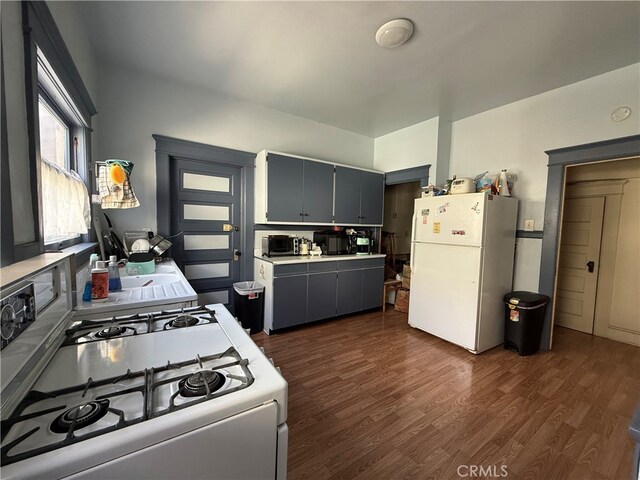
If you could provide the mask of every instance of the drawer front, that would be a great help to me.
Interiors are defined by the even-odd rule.
[[[350,260],[338,261],[337,264],[337,269],[340,270],[347,270],[362,269],[362,264],[363,264],[362,260],[356,259],[358,260]]]
[[[318,272],[337,271],[337,262],[325,261],[327,262],[308,263],[308,270],[311,274],[311,272]]]
[[[284,276],[304,274],[307,273],[307,263],[303,263],[299,264],[274,265],[274,276]]]
[[[384,266],[385,262],[385,258],[383,257],[379,257],[381,258],[364,259],[363,262],[363,267],[366,268],[372,268],[377,267]]]

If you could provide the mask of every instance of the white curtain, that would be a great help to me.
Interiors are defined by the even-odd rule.
[[[91,223],[90,202],[87,188],[78,174],[73,171],[66,171],[42,157],[42,199],[44,234],[45,244],[87,233]]]

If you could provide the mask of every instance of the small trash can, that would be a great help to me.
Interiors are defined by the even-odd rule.
[[[517,351],[520,356],[526,356],[536,353],[539,347],[545,315],[546,305],[550,300],[548,296],[532,292],[520,291],[515,291],[504,295],[505,311],[504,348]]]
[[[235,313],[244,328],[250,329],[250,334],[254,334],[262,331],[264,319],[264,286],[256,282],[247,281],[233,284],[234,290],[234,303]]]

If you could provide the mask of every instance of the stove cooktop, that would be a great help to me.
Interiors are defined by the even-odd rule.
[[[1,423],[2,436],[0,451],[0,462],[5,465],[120,429],[230,394],[248,387],[255,381],[248,367],[248,360],[241,357],[233,346],[223,352],[206,356],[197,355],[192,359],[176,363],[169,361],[164,365],[134,372],[128,370],[119,376],[95,381],[89,377],[85,383],[50,391],[33,390],[29,392],[12,415]]]
[[[115,316],[108,320],[81,320],[76,322],[65,332],[66,336],[63,346],[74,345],[85,343],[112,339],[155,332],[185,328],[216,323],[215,310],[198,306],[177,310],[173,310],[124,316]]]

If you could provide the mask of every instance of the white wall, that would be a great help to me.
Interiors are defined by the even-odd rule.
[[[434,179],[437,167],[438,129],[440,118],[436,117],[408,127],[376,138],[375,142],[373,168],[380,171],[389,172],[428,164],[432,165],[429,178]]]
[[[453,123],[452,134],[450,174],[461,176],[473,176],[486,170],[497,172],[503,168],[516,173],[519,178],[514,188],[514,196],[520,200],[519,228],[523,228],[524,219],[534,219],[537,231],[543,228],[548,156],[543,152],[547,150],[638,134],[640,130],[640,63],[485,112]],[[515,288],[537,291],[542,241],[520,239],[518,243],[515,272]],[[625,105],[632,108],[632,116],[619,124],[610,120],[612,109]]]
[[[62,36],[81,77],[93,102],[97,107],[97,67],[95,55],[90,43],[86,25],[75,2],[47,1],[47,5]]]
[[[156,230],[156,206],[155,143],[151,134],[157,134],[229,148],[253,152],[268,149],[371,168],[373,164],[373,139],[340,129],[234,99],[210,90],[155,77],[110,64],[100,64],[98,84],[100,103],[99,119],[100,137],[97,159],[117,158],[131,160],[135,165],[132,176],[132,184],[141,206],[135,209],[107,212],[119,232],[147,227]]]
[[[452,123],[450,163],[446,177],[438,168],[437,152],[438,148],[438,121],[437,117],[375,139],[374,168],[385,171],[390,171],[432,163],[430,179],[445,178],[453,175],[473,177],[486,170],[496,173],[505,168],[517,174],[518,180],[513,195],[520,200],[519,229],[523,229],[524,219],[534,219],[536,230],[542,230],[546,192],[547,160],[546,150],[638,134],[640,130],[640,64],[636,64],[463,119]],[[541,253],[541,241],[537,239],[518,239],[514,288],[537,291]],[[617,123],[610,120],[611,110],[624,105],[631,107],[633,115],[625,121]]]
[[[514,196],[521,199],[520,218],[520,229],[525,218],[536,220],[536,229],[542,229],[546,189],[547,159],[546,150],[638,134],[640,130],[640,64],[637,64],[535,96],[458,121],[453,123],[450,173],[460,176],[473,176],[485,170],[499,172],[503,167],[518,174],[519,179],[514,188]],[[617,123],[610,120],[612,109],[625,105],[631,107],[633,113],[628,120]]]

